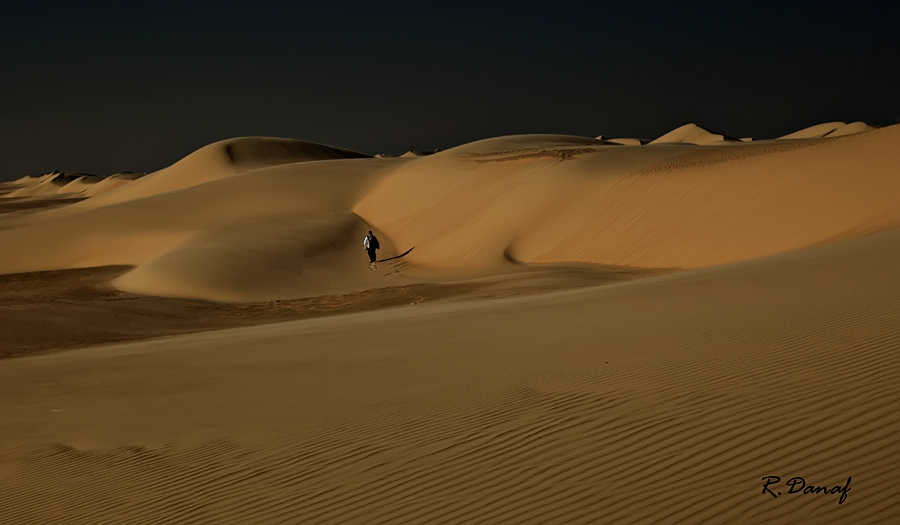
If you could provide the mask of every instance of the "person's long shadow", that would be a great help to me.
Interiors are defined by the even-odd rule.
[[[405,252],[399,255],[385,259],[375,261],[377,262],[384,262],[404,257],[405,256],[412,251],[415,247],[414,246]]]

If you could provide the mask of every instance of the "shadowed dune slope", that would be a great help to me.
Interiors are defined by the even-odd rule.
[[[0,363],[0,509],[0,523],[84,524],[167,523],[623,523],[898,523],[900,494],[894,479],[900,466],[900,324],[900,290],[896,270],[900,262],[900,233],[896,230],[798,252],[605,287],[508,300],[423,306],[148,341]],[[846,502],[839,504],[840,494],[784,494],[777,499],[762,493],[762,476],[780,476],[782,483],[797,475],[813,486],[842,487],[852,477]]]
[[[399,245],[417,246],[409,259],[421,265],[448,268],[500,267],[510,258],[529,263],[578,262],[645,267],[704,267],[793,250],[841,238],[854,237],[900,224],[900,172],[900,125],[854,135],[787,143],[742,143],[724,146],[673,145],[629,148],[567,137],[533,136],[490,139],[448,150],[395,169],[356,206],[357,214],[383,230]]]

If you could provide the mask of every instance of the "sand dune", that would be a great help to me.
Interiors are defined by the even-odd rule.
[[[140,177],[140,174],[115,174],[107,177],[63,172],[51,172],[51,173],[39,176],[27,176],[6,184],[9,190],[3,193],[0,198],[46,198],[56,196],[67,198],[96,196],[121,186]]]
[[[143,174],[115,174],[107,177],[93,185],[82,190],[81,194],[88,197],[93,197],[109,191],[113,190],[140,178]]]
[[[171,166],[148,175],[113,192],[80,204],[80,208],[92,208],[170,192],[216,180],[247,171],[272,166],[317,160],[349,158],[363,158],[367,155],[351,151],[298,140],[260,137],[245,137],[217,142],[197,150]]]
[[[650,142],[644,139],[632,138],[610,138],[606,140],[612,143],[624,145],[637,146],[645,144]]]
[[[14,189],[2,197],[9,198],[34,197],[45,197],[57,195],[75,195],[83,193],[85,189],[101,181],[102,177],[84,174],[54,171],[40,176],[27,176],[14,181],[9,185]]]
[[[696,124],[686,124],[673,130],[650,142],[650,144],[663,144],[674,143],[704,145],[739,141],[739,140],[714,131],[709,130]]]
[[[256,169],[191,187],[104,206],[94,203],[85,209],[75,208],[118,192],[111,192],[69,207],[35,216],[28,225],[0,231],[0,241],[20,247],[15,255],[0,257],[0,269],[3,273],[126,264],[139,267],[116,282],[123,290],[156,295],[224,300],[262,300],[352,291],[378,285],[376,276],[354,270],[365,267],[362,240],[368,227],[350,211],[374,180],[404,159],[350,159],[279,165]],[[382,254],[395,254],[390,238],[384,236]],[[141,179],[122,188],[127,191],[145,179]]]
[[[648,141],[643,139],[631,138],[613,138],[607,137],[603,135],[600,135],[595,137],[596,140],[602,141],[614,144],[627,145],[634,145],[634,146],[646,144]]]
[[[842,122],[829,122],[815,125],[778,138],[781,139],[808,139],[830,137],[836,137],[878,129],[863,122],[854,122],[849,124]]]
[[[865,132],[866,131],[871,131],[878,128],[858,121],[856,122],[850,123],[836,129],[824,136],[829,137],[835,137]]]
[[[423,272],[454,269],[469,277],[516,270],[523,263],[584,263],[651,268],[703,267],[774,254],[900,225],[896,196],[900,189],[895,167],[900,160],[900,126],[829,140],[810,140],[788,143],[741,143],[727,147],[671,144],[663,148],[629,148],[590,138],[549,135],[512,136],[479,141],[424,157],[285,162],[309,154],[304,143],[292,144],[292,157],[223,153],[236,142],[217,143],[162,171],[64,209],[29,216],[26,223],[0,231],[0,241],[19,246],[14,256],[0,257],[0,272],[15,272],[122,264],[138,266],[115,284],[130,292],[219,300],[261,300],[353,291],[373,285],[376,275],[359,275],[360,239],[367,229],[375,228],[385,241],[385,256],[417,247],[405,260]]]
[[[64,185],[64,186],[59,189],[58,193],[80,194],[85,192],[94,187],[104,179],[102,177],[92,176],[81,176]]]
[[[422,151],[416,151],[410,150],[399,156],[401,157],[407,158],[412,157],[421,157],[431,155],[441,150],[434,149],[436,150]]]
[[[0,392],[6,422],[0,429],[2,523],[393,523],[891,523],[900,519],[893,477],[900,465],[898,404],[898,267],[900,239],[896,231],[771,258],[600,288],[521,299],[414,307],[164,339],[0,363]],[[839,495],[785,495],[775,499],[761,492],[762,476],[802,476],[813,485],[842,486],[852,477],[847,500],[839,505]]]
[[[821,138],[830,133],[846,125],[842,122],[829,122],[808,127],[778,138],[783,139],[804,139]]]
[[[900,323],[900,125],[874,129],[862,123],[829,123],[775,140],[741,142],[689,124],[644,146],[566,135],[522,135],[481,140],[423,157],[371,158],[341,149],[284,139],[231,139],[202,148],[169,167],[138,179],[25,178],[0,187],[0,309],[0,357],[71,347],[89,348],[0,361],[0,524],[240,523],[892,523],[900,521],[894,474],[900,466]],[[843,504],[839,494],[787,494],[786,481],[795,475],[818,487],[850,486]],[[407,254],[368,270],[361,240],[370,228],[382,239],[382,259]],[[763,492],[763,476],[780,476],[778,494]],[[8,198],[13,191],[44,186],[47,193]],[[81,196],[69,199],[52,191],[73,184]],[[183,334],[99,347],[90,345],[168,334]],[[76,201],[46,210],[31,206]]]
[[[896,197],[900,192],[896,168],[900,160],[900,125],[860,135],[849,135],[833,141],[810,141],[790,145],[746,143],[726,148],[671,145],[664,148],[631,148],[591,146],[583,140],[537,136],[529,144],[519,139],[493,139],[459,147],[396,169],[356,206],[356,213],[388,234],[397,244],[417,246],[409,259],[420,265],[449,268],[475,268],[501,265],[511,257],[526,263],[581,262],[644,267],[703,267],[788,251],[846,236],[859,235],[900,224]]]

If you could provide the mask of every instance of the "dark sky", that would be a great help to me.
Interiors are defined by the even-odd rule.
[[[653,138],[683,123],[695,122],[733,136],[774,137],[818,122],[862,120],[882,126],[900,121],[900,30],[887,2],[625,2],[496,2],[491,4],[411,2],[208,2],[156,0],[152,2],[6,2],[0,13],[0,142],[0,181],[57,169],[101,174],[159,169],[209,142],[236,136],[255,135],[290,137],[373,153],[442,148],[496,135],[539,132]]]

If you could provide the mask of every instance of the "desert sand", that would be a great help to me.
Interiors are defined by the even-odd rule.
[[[892,475],[900,466],[900,279],[900,125],[876,129],[863,123],[825,123],[776,139],[743,141],[690,123],[654,140],[525,135],[486,139],[427,155],[377,156],[290,139],[238,138],[207,145],[170,167],[143,176],[97,177],[59,172],[0,185],[0,374],[0,523],[891,523],[900,521],[900,494]],[[371,229],[381,241],[378,267],[368,269],[361,239]],[[794,476],[826,493],[787,494]],[[766,493],[763,477],[779,476]]]

